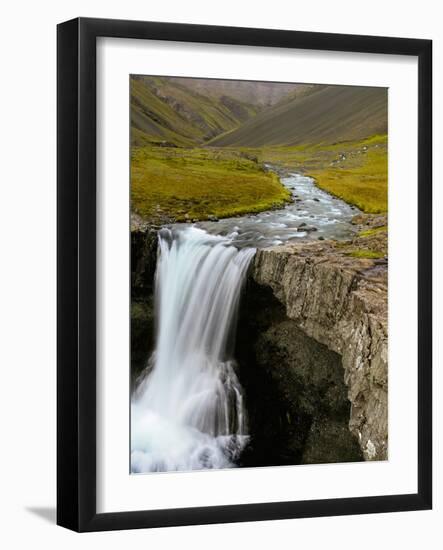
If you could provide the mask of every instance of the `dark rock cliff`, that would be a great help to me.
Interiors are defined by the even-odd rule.
[[[155,318],[154,313],[154,280],[157,258],[157,231],[146,227],[131,231],[131,372],[133,381],[145,366],[149,355],[152,351],[154,346]]]
[[[388,415],[387,282],[387,266],[385,261],[348,257],[330,243],[313,243],[291,244],[257,251],[250,275],[257,284],[271,288],[274,296],[283,304],[287,316],[302,332],[341,356],[344,379],[350,404],[349,429],[357,438],[366,460],[387,460],[388,436]]]
[[[287,465],[305,463],[329,463],[363,460],[362,454],[357,441],[348,428],[350,409],[340,356],[304,333],[295,322],[287,317],[284,306],[276,299],[269,287],[259,285],[251,278],[246,286],[241,306],[237,335],[236,356],[239,362],[239,376],[245,391],[251,438],[250,446],[243,455],[243,464],[248,466]]]

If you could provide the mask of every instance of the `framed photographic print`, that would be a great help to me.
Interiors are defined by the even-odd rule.
[[[432,505],[431,346],[431,158],[432,50],[428,40],[77,18],[58,26],[58,524],[77,531],[89,531],[429,509]]]

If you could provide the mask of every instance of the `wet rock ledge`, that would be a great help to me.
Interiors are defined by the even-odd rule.
[[[353,257],[345,248],[331,241],[315,242],[293,243],[272,248],[258,250],[252,265],[250,277],[259,285],[269,287],[279,302],[284,306],[287,318],[293,321],[302,332],[341,356],[350,407],[349,430],[357,438],[365,460],[387,460],[388,438],[388,413],[387,274],[387,260],[383,258],[375,259]]]

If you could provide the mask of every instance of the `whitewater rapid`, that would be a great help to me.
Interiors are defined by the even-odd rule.
[[[158,262],[155,281],[156,319],[157,324],[156,345],[147,367],[139,379],[131,400],[131,471],[135,473],[233,467],[248,441],[247,415],[244,404],[243,391],[236,374],[236,365],[232,352],[240,294],[248,266],[255,253],[255,248],[237,249],[230,238],[211,235],[197,227],[186,227],[179,230],[162,229],[159,234]]]

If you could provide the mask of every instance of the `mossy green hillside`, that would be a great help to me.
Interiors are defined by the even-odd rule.
[[[347,156],[338,164],[332,164],[328,167],[312,172],[312,175],[316,180],[318,186],[349,203],[353,204],[366,213],[385,213],[388,208],[388,163],[386,147],[376,146],[366,149],[364,154]]]
[[[204,220],[214,216],[221,218],[266,210],[278,207],[291,200],[290,193],[281,183],[276,174],[267,171],[252,157],[246,153],[223,149],[216,149],[152,147],[133,147],[131,159],[131,193],[132,211],[149,221],[155,222],[169,220],[173,221]]]
[[[133,145],[138,146],[166,143],[181,146],[197,145],[221,133],[234,128],[257,113],[256,107],[229,97],[216,98],[202,95],[165,77],[147,77],[134,75],[130,81],[131,105],[131,141]]]

